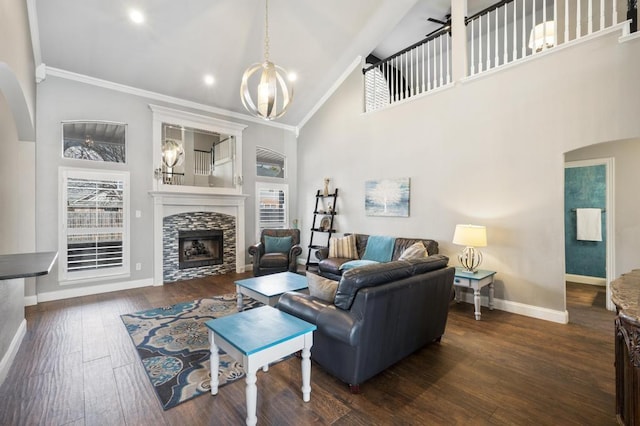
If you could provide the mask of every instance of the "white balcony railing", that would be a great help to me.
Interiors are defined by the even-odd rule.
[[[415,44],[369,67],[364,70],[365,98],[365,111],[370,112],[406,100],[452,83],[452,64],[457,55],[467,55],[466,66],[462,77],[473,76],[583,38],[610,28],[625,20],[626,10],[626,0],[504,0],[464,20],[466,27],[466,51],[457,52],[452,49],[450,29],[446,28],[430,37]]]

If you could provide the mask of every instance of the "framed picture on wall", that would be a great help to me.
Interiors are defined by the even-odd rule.
[[[397,178],[395,179],[384,179],[365,181],[365,211],[367,216],[409,217],[410,178]]]
[[[126,163],[126,141],[127,125],[123,123],[100,121],[64,121],[62,124],[62,154],[64,158],[104,162]]]

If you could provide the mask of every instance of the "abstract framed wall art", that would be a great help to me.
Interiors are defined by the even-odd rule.
[[[370,180],[365,182],[365,211],[367,216],[409,217],[410,185],[410,178],[397,178],[395,179],[386,179]]]

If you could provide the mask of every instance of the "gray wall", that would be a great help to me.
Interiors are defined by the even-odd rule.
[[[15,120],[21,117],[14,117],[6,98],[0,93],[0,164],[0,254],[4,254],[33,251],[35,247],[34,217],[35,213],[35,147],[33,141],[19,141]],[[26,2],[0,0],[0,61],[6,64],[15,76],[21,88],[33,121],[35,101],[34,61],[31,46],[26,7]],[[4,357],[24,318],[24,280],[0,281],[0,360]]]
[[[615,214],[614,218],[615,246],[615,272],[619,275],[640,267],[640,221],[638,213],[640,209],[640,195],[637,188],[640,177],[640,169],[637,164],[640,159],[640,138],[603,143],[568,152],[565,157],[566,161],[575,161],[610,158],[614,158],[614,206]]]
[[[451,88],[376,113],[362,114],[362,73],[357,69],[299,133],[299,202],[304,244],[308,243],[314,191],[321,187],[324,175],[330,177],[333,185],[340,188],[339,213],[336,220],[338,231],[437,239],[444,254],[456,264],[455,256],[462,248],[450,243],[456,223],[482,224],[488,227],[488,247],[484,248],[484,268],[498,271],[495,296],[503,300],[565,312],[563,208],[564,152],[606,141],[640,136],[640,121],[637,116],[640,81],[636,76],[640,65],[640,38],[620,44],[616,33],[554,52],[486,76],[466,81]],[[410,218],[366,217],[364,210],[364,182],[371,178],[411,177]]]
[[[36,222],[38,249],[43,250],[58,250],[58,167],[63,166],[74,166],[88,168],[99,168],[103,167],[130,171],[131,189],[131,280],[151,279],[153,275],[153,253],[149,246],[153,240],[153,209],[152,198],[148,193],[151,189],[153,177],[152,144],[152,114],[148,104],[163,104],[162,102],[62,78],[50,76],[38,85],[37,156],[37,198],[38,208]],[[61,158],[61,121],[82,119],[114,121],[128,123],[128,157],[126,165],[103,163],[65,159]],[[289,131],[252,122],[248,122],[217,116],[221,119],[248,125],[243,134],[243,155],[244,193],[250,194],[245,203],[246,216],[245,245],[253,244],[255,232],[254,225],[255,146],[260,145],[285,153],[291,158],[296,158],[295,135]],[[42,293],[123,281],[118,280],[90,282],[79,285],[59,285],[57,264],[50,275],[37,279],[37,292]],[[295,167],[294,172],[288,180],[291,185],[292,194],[296,193]],[[165,104],[166,106],[206,115],[212,114]],[[133,266],[137,263],[142,263],[142,270],[137,272]],[[134,218],[136,209],[142,212],[142,218]]]

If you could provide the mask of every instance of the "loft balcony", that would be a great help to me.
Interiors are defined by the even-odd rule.
[[[382,60],[371,56],[366,60],[370,65],[364,69],[365,112],[372,112],[451,86],[455,83],[467,80],[559,50],[614,31],[620,31],[624,37],[637,29],[637,9],[635,1],[607,0],[509,0],[501,1],[471,16],[466,16],[465,1],[452,0],[452,14],[442,27],[416,43]],[[465,37],[455,37],[461,33]]]

